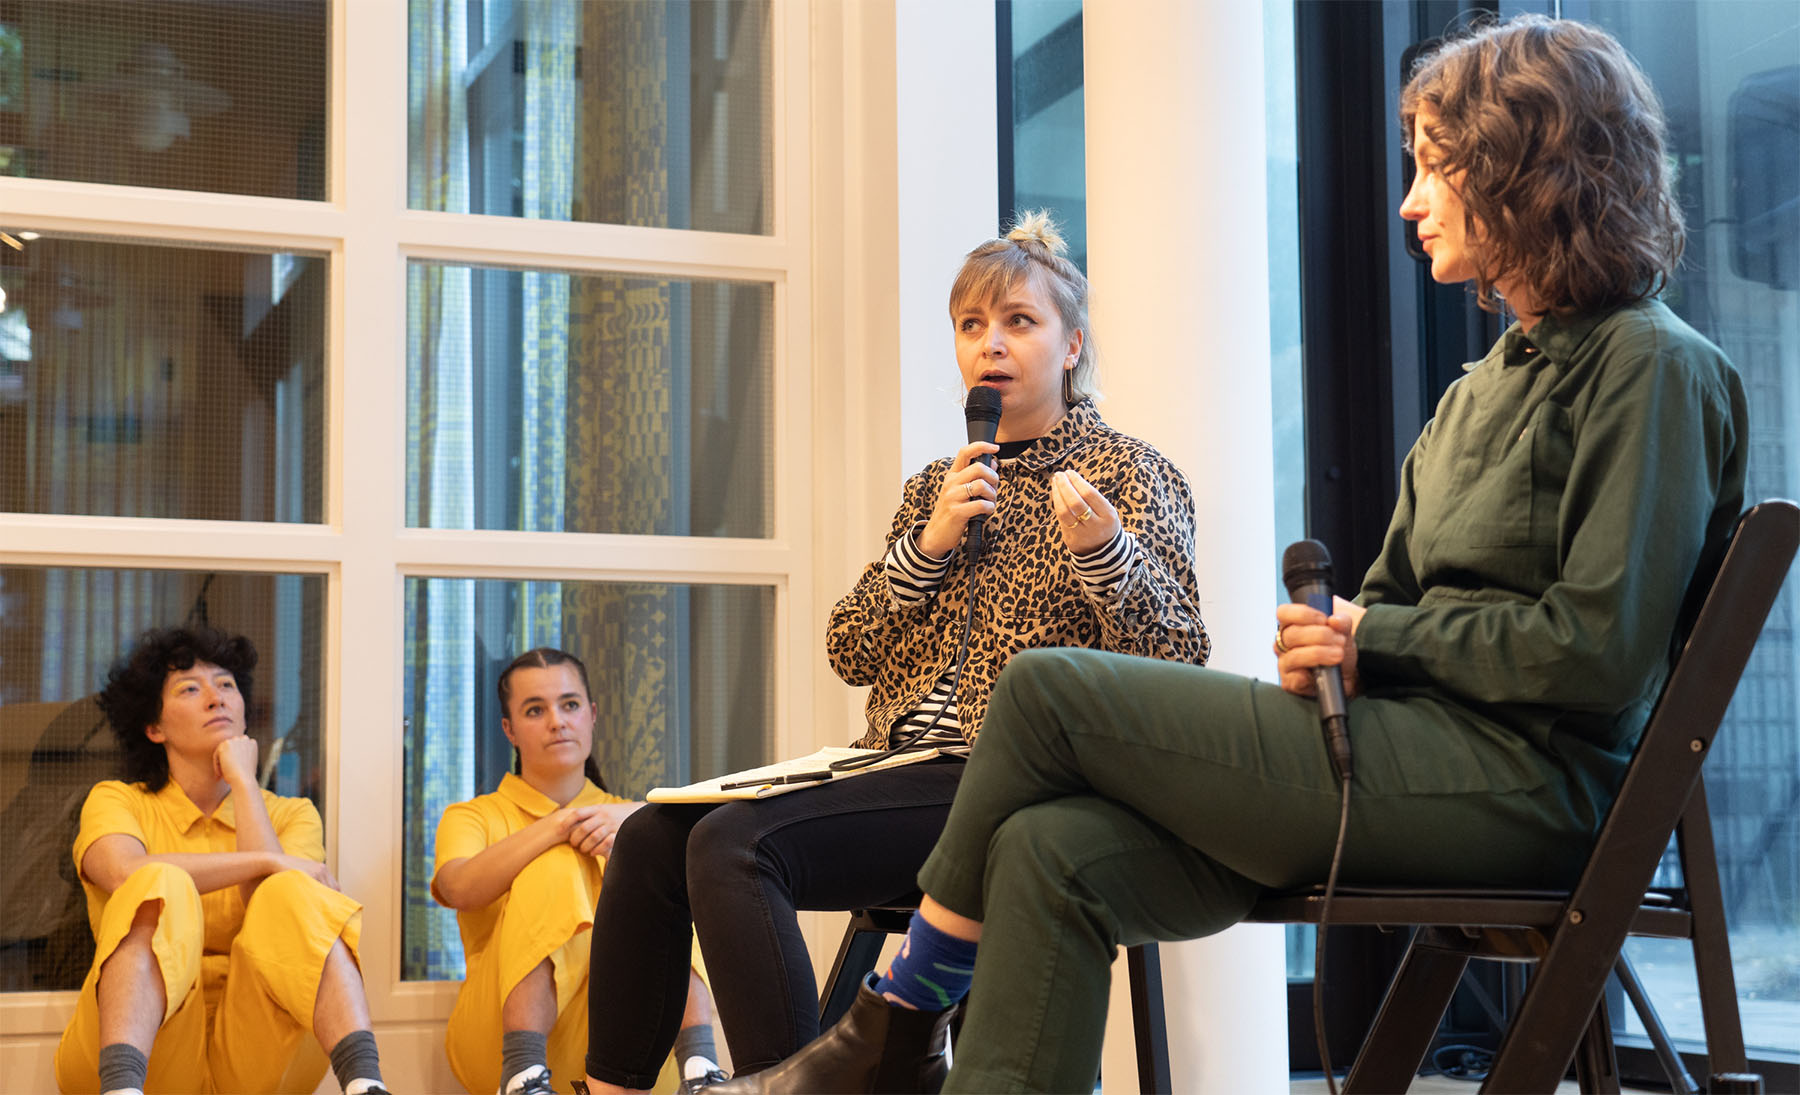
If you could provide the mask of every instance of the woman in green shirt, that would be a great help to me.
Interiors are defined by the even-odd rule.
[[[974,986],[948,1090],[1092,1090],[1116,945],[1206,936],[1238,922],[1265,888],[1313,884],[1325,878],[1338,825],[1339,794],[1311,697],[1314,666],[1342,667],[1357,785],[1341,875],[1348,882],[1566,886],[1579,870],[1666,674],[1671,637],[1692,575],[1722,543],[1743,502],[1747,419],[1741,383],[1724,355],[1654,299],[1682,250],[1682,224],[1664,159],[1662,113],[1645,78],[1615,40],[1590,26],[1529,16],[1479,30],[1424,59],[1403,93],[1402,114],[1418,173],[1399,213],[1416,224],[1436,281],[1472,282],[1485,308],[1507,307],[1517,318],[1488,355],[1450,388],[1406,461],[1391,529],[1354,602],[1339,600],[1332,616],[1292,603],[1277,608],[1280,686],[1196,667],[1078,650],[1027,651],[1004,671],[942,836],[919,877],[927,896],[901,957],[834,1030],[744,1090],[881,1090],[870,1077],[928,1090],[942,1074],[940,1000]]]

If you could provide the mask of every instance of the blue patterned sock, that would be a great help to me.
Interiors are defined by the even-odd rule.
[[[972,979],[977,943],[959,939],[932,926],[915,911],[898,954],[875,986],[875,992],[920,1010],[940,1011],[961,1000],[967,993]]]

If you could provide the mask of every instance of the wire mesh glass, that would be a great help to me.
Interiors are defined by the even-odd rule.
[[[246,714],[250,734],[259,741],[264,787],[277,794],[308,797],[323,808],[325,771],[321,729],[325,682],[322,656],[326,581],[319,575],[24,566],[0,566],[0,833],[0,963],[0,991],[79,989],[93,955],[93,941],[71,853],[82,803],[94,782],[120,777],[118,742],[94,700],[112,665],[130,651],[139,635],[149,628],[203,623],[250,638],[259,654]]]
[[[772,534],[773,286],[760,282],[704,281],[462,266],[416,261],[408,266],[407,461],[406,504],[409,527],[766,538]]]
[[[773,745],[775,592],[769,586],[410,578],[405,582],[405,749],[402,978],[453,979],[463,976],[463,954],[455,916],[430,896],[437,824],[447,806],[494,790],[511,765],[512,751],[501,729],[496,685],[499,673],[519,652],[545,645],[562,649],[585,661],[596,711],[593,754],[609,791],[638,800],[654,786],[676,786],[769,762]]]
[[[324,257],[39,235],[14,225],[8,229],[21,247],[0,246],[0,463],[0,510],[27,513],[317,523],[323,516],[327,278]]]
[[[200,3],[189,0],[13,0],[0,5],[0,173],[24,177],[312,200],[326,198],[328,3],[324,0],[259,0],[255,3]]]
[[[755,234],[771,232],[771,8],[766,0],[688,0],[678,3],[582,2],[575,0],[409,0],[409,206],[421,210]]]

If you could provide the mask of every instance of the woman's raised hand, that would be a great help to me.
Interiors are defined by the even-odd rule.
[[[918,533],[915,542],[920,551],[935,558],[942,558],[954,552],[970,519],[980,514],[990,514],[994,509],[999,479],[996,470],[976,461],[976,457],[999,452],[996,443],[973,441],[958,450],[947,472],[933,511],[924,528]]]
[[[1281,688],[1294,694],[1312,698],[1316,690],[1312,670],[1316,667],[1333,665],[1340,666],[1346,698],[1353,697],[1360,693],[1354,632],[1366,609],[1352,602],[1334,597],[1333,614],[1328,617],[1317,609],[1298,603],[1281,603],[1276,610],[1278,624],[1273,652],[1277,654]]]
[[[1079,555],[1094,551],[1110,542],[1120,528],[1118,513],[1109,501],[1077,472],[1067,470],[1054,473],[1052,477],[1052,499],[1055,517],[1065,544],[1072,553]]]

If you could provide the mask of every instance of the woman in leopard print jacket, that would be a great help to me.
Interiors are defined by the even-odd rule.
[[[888,540],[889,555],[872,563],[831,614],[826,647],[834,671],[851,685],[871,685],[863,747],[887,748],[895,725],[920,712],[936,713],[926,699],[953,669],[972,589],[977,611],[955,706],[963,741],[974,742],[993,682],[1013,654],[1033,647],[1080,646],[1204,665],[1211,647],[1199,614],[1193,569],[1193,506],[1187,482],[1179,470],[1150,445],[1106,426],[1090,399],[1082,398],[1052,428],[994,471],[970,466],[964,454],[937,461],[909,479]],[[989,513],[980,561],[972,565],[954,550],[933,595],[905,601],[892,574],[894,557],[913,547],[944,499],[949,505]],[[1103,549],[1115,530],[1135,548],[1105,584],[1083,580],[1083,553],[1072,537],[1107,517]],[[1093,517],[1084,523],[1070,516],[1086,503],[1064,506],[1058,520],[1059,480],[1077,478],[1094,489]],[[977,483],[972,498],[963,483]]]
[[[589,1086],[600,1091],[649,1088],[670,1048],[680,1020],[689,961],[689,923],[699,935],[717,1008],[739,1076],[773,1066],[817,1036],[817,988],[796,909],[845,909],[903,901],[917,894],[915,874],[940,833],[996,678],[1012,654],[1032,647],[1081,646],[1201,664],[1210,652],[1193,575],[1194,508],[1183,474],[1151,446],[1107,427],[1093,405],[1094,348],[1088,331],[1086,279],[1067,258],[1048,218],[1040,213],[970,253],[950,295],[963,384],[997,390],[1002,410],[996,443],[972,442],[908,480],[883,559],[871,564],[832,613],[827,643],[832,666],[849,684],[872,685],[862,746],[884,748],[909,742],[938,747],[940,758],[765,799],[720,805],[646,805],[621,827],[595,914],[590,982]],[[972,563],[960,549],[971,518],[986,516],[983,550]],[[957,669],[965,626],[969,627],[969,653]]]

